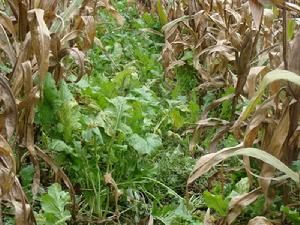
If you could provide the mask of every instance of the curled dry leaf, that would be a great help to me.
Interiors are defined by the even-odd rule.
[[[152,215],[150,215],[149,220],[147,225],[154,225],[154,219]]]
[[[4,138],[4,137],[0,135],[0,160],[1,158],[0,175],[1,180],[0,187],[0,197],[10,192],[12,188],[14,182],[14,178],[16,171],[16,167],[14,158],[12,150],[7,142]]]
[[[209,171],[214,165],[216,165],[227,157],[226,155],[231,153],[229,153],[241,148],[243,146],[242,144],[233,148],[227,148],[222,151],[220,151],[216,153],[207,154],[201,157],[197,162],[192,172],[189,177],[188,181],[187,182],[188,185],[195,181],[197,179],[205,173]]]
[[[38,63],[39,67],[39,73],[40,83],[41,93],[43,93],[42,90],[44,80],[49,67],[50,47],[50,32],[44,20],[44,10],[40,9],[34,9],[29,11],[28,12],[28,19],[30,27],[30,30],[32,42],[32,47]]]
[[[291,53],[289,60],[288,67],[289,65],[289,70],[299,75],[300,77],[300,62],[299,64],[300,58],[300,53],[299,55],[300,47],[300,28],[299,30],[296,34],[293,43]],[[292,84],[291,86],[293,93],[295,96],[296,97],[300,96],[300,87]]]
[[[249,0],[249,4],[253,17],[254,22],[257,30],[259,30],[259,28],[261,24],[263,16],[264,8],[258,0]]]
[[[0,134],[9,139],[13,134],[14,130],[16,129],[17,124],[17,120],[18,114],[14,96],[13,95],[8,83],[4,75],[0,74]]]
[[[244,137],[244,146],[247,147],[252,147],[258,135],[259,130],[263,124],[263,123],[267,121],[267,118],[268,112],[274,105],[274,99],[272,98],[263,103],[256,111],[251,121],[248,125],[245,132]],[[251,173],[250,160],[248,156],[244,156],[243,158],[244,164],[249,180],[250,185],[252,185],[253,181],[253,177]]]
[[[214,225],[215,223],[214,222],[214,218],[211,216],[210,209],[209,207],[206,212],[204,218],[204,222],[203,220],[204,224],[205,225]]]
[[[234,96],[234,94],[230,94],[213,101],[210,105],[207,106],[201,115],[201,118],[202,120],[207,119],[209,112],[210,112],[215,108],[221,104],[225,101],[232,99]]]
[[[7,142],[4,137],[0,135],[0,176],[1,180],[0,187],[0,200],[10,202],[15,209],[16,225],[31,225],[35,224],[35,222],[31,208],[26,198],[22,188],[16,176],[15,177],[16,172],[14,156],[13,155],[12,150]]]
[[[100,0],[99,3],[101,7],[103,7],[111,13],[119,24],[120,25],[124,25],[125,21],[125,18],[120,14],[119,13],[110,3],[109,0]]]
[[[196,146],[196,142],[202,135],[206,128],[213,127],[221,126],[223,128],[229,129],[229,125],[230,123],[228,121],[216,118],[210,118],[206,119],[203,119],[197,122],[197,126],[195,129],[193,137],[189,145],[189,150],[192,154],[194,150],[194,147]]]
[[[7,55],[11,63],[11,64],[15,64],[16,60],[16,53],[14,49],[4,28],[0,23],[0,47]]]
[[[210,144],[209,145],[209,152],[217,152],[217,146],[220,140],[227,134],[230,129],[232,125],[232,123],[228,123],[228,124],[223,126],[219,129],[216,132],[216,133],[211,140]]]
[[[272,221],[271,223],[267,218],[260,216],[258,216],[254,218],[249,221],[248,225],[273,225]]]
[[[232,224],[237,217],[241,214],[243,209],[252,203],[259,197],[262,192],[261,188],[258,188],[248,193],[234,197],[235,198],[232,198],[229,204],[229,210],[227,215],[226,220],[228,224]]]
[[[257,91],[255,95],[250,101],[246,108],[244,109],[239,118],[239,119],[235,122],[234,127],[235,128],[239,127],[244,120],[248,117],[253,110],[254,110],[268,85],[270,85],[272,82],[281,80],[290,82],[297,85],[300,85],[300,76],[292,72],[284,70],[280,70],[278,69],[272,71],[265,75],[265,76],[259,86]]]
[[[281,160],[285,151],[284,146],[283,146],[287,139],[289,131],[290,125],[290,112],[289,107],[288,105],[274,131],[267,149],[266,150],[266,151]],[[266,199],[265,206],[270,206],[268,205],[272,203],[272,198],[269,197],[268,192],[271,181],[271,180],[260,179],[260,186],[261,186],[264,193]],[[274,167],[272,165],[264,163],[261,170],[261,174],[259,174],[263,177],[271,177],[274,175],[275,171]]]
[[[112,177],[111,173],[106,173],[104,176],[105,183],[110,186],[113,190],[115,199],[115,214],[118,218],[119,214],[119,209],[118,205],[119,197],[120,197],[122,193],[120,189],[119,191],[117,184],[113,178]]]
[[[84,65],[85,65],[84,59],[85,57],[84,53],[77,48],[65,48],[67,49],[62,49],[59,54],[59,56],[60,60],[67,56],[68,56],[72,57],[77,65],[78,65],[79,69],[79,74],[76,80],[75,79],[75,83],[81,80],[81,79],[85,74],[85,69]],[[58,66],[60,66],[59,64]]]
[[[269,68],[265,66],[260,66],[258,67],[251,67],[250,72],[249,70],[249,75],[248,75],[246,84],[247,86],[248,98],[250,99],[254,96],[255,92],[256,85],[258,81],[258,78],[261,78],[265,76],[268,72],[270,72]]]
[[[297,173],[293,171],[278,159],[272,155],[264,151],[258,149],[252,148],[242,148],[243,143],[235,147],[227,148],[223,149],[216,153],[213,153],[202,156],[197,162],[192,172],[191,173],[187,182],[188,185],[192,183],[201,176],[205,173],[209,171],[211,168],[224,160],[234,156],[244,155],[245,156],[253,157],[271,165],[272,165],[277,169],[286,174],[287,176],[298,184],[300,183],[300,178]]]

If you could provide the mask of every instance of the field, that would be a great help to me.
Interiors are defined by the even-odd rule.
[[[300,51],[300,2],[277,0],[188,0],[62,0],[2,0],[0,7],[0,225],[87,225],[105,224],[138,225],[300,225]]]

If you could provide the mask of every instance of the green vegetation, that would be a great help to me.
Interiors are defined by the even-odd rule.
[[[91,220],[98,218],[105,218],[118,215],[120,223],[131,224],[134,217],[135,224],[149,217],[154,207],[158,212],[162,207],[170,204],[169,210],[165,209],[163,214],[169,214],[175,206],[179,211],[183,206],[183,198],[185,187],[185,182],[196,160],[189,155],[188,148],[189,134],[183,138],[182,134],[189,126],[197,121],[200,110],[197,103],[196,90],[191,92],[189,84],[179,80],[174,90],[167,87],[164,81],[164,72],[159,60],[164,40],[161,36],[144,30],[150,30],[160,29],[158,19],[147,13],[140,17],[135,7],[127,9],[126,2],[117,2],[117,8],[127,20],[121,28],[108,13],[100,13],[101,20],[106,21],[98,25],[98,37],[104,47],[95,46],[89,55],[92,70],[88,76],[84,76],[78,83],[71,84],[61,81],[57,88],[54,81],[50,75],[46,77],[44,89],[44,100],[38,105],[36,121],[41,133],[39,139],[41,148],[45,150],[68,175],[78,192],[83,195],[76,200],[81,207],[79,213],[90,216]],[[110,174],[117,186],[113,186],[105,180],[105,174]],[[161,214],[157,213],[157,218],[163,218]],[[191,96],[186,96],[187,90]]]

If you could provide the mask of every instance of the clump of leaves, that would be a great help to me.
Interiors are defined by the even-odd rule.
[[[179,205],[177,206],[173,204],[171,205],[166,206],[162,209],[156,209],[154,208],[152,212],[153,216],[164,224],[167,225],[177,225],[182,224],[186,225],[190,224],[195,225],[201,225],[202,223],[197,219],[193,217],[192,212],[188,210],[183,199],[181,199]]]
[[[293,210],[288,207],[283,206],[282,208],[281,206],[281,210],[286,216],[288,221],[292,222],[295,225],[300,223],[300,215],[299,211]]]
[[[70,203],[70,196],[68,192],[63,191],[60,185],[56,183],[54,183],[48,188],[48,192],[44,194],[40,197],[41,211],[38,213],[37,218],[37,223],[41,225],[67,225],[67,223],[71,218],[71,214],[67,207]]]

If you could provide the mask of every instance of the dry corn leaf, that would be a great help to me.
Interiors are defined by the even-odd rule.
[[[267,218],[260,216],[258,216],[254,218],[249,221],[248,225],[273,225],[273,223],[271,223]]]
[[[5,137],[9,139],[13,134],[13,133],[16,128],[17,124],[17,120],[18,114],[14,96],[13,95],[8,83],[5,77],[1,74],[0,75],[0,105],[1,109],[0,114],[0,133]]]
[[[250,101],[246,108],[244,109],[239,118],[235,123],[234,128],[236,128],[240,126],[242,122],[246,119],[255,108],[268,85],[270,85],[272,82],[281,80],[290,82],[297,85],[300,85],[300,76],[292,72],[284,70],[280,70],[278,69],[272,71],[265,75],[265,76],[259,86],[257,91],[255,95]]]
[[[273,132],[270,144],[266,150],[266,151],[279,159],[282,159],[282,157],[285,151],[284,150],[283,146],[287,139],[289,131],[290,125],[290,112],[289,107],[288,105],[282,116],[278,124]],[[272,202],[272,198],[269,197],[268,193],[271,180],[260,179],[260,186],[261,186],[265,196],[266,200],[265,206],[266,205],[267,206]],[[260,176],[265,177],[271,177],[275,174],[275,170],[272,164],[268,164],[264,163],[261,170]]]
[[[258,188],[248,193],[234,197],[235,198],[232,198],[229,204],[229,209],[228,214],[226,218],[226,220],[229,225],[233,223],[237,217],[241,214],[243,209],[248,206],[252,203],[259,197],[262,192],[261,188]]]
[[[259,30],[262,21],[264,10],[263,5],[261,5],[261,3],[257,0],[249,0],[249,4],[253,17],[254,22],[257,30]]]
[[[44,11],[41,9],[33,9],[28,12],[28,19],[30,28],[32,43],[32,47],[38,63],[39,69],[39,79],[41,91],[42,94],[43,92],[43,84],[46,74],[48,71],[49,66],[50,48],[50,33],[46,24],[44,20]]]
[[[9,37],[8,37],[6,32],[3,26],[0,23],[0,46],[7,55],[10,61],[10,64],[13,65],[15,64],[16,60],[16,53],[13,47],[10,42]]]
[[[228,148],[223,149],[216,153],[213,153],[202,156],[197,162],[191,173],[187,182],[188,185],[192,183],[201,176],[205,173],[209,171],[212,167],[218,164],[224,160],[231,157],[240,155],[252,157],[256,158],[264,162],[274,166],[277,169],[286,174],[286,178],[287,176],[298,184],[300,183],[300,179],[297,173],[293,171],[278,159],[272,155],[264,151],[258,149],[252,148],[242,148],[243,144],[239,145],[234,147]],[[267,177],[267,179],[273,179],[268,177]]]

